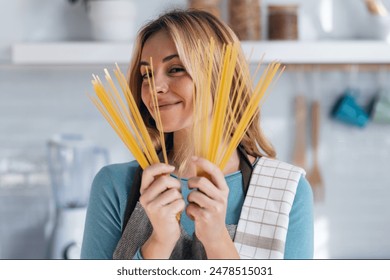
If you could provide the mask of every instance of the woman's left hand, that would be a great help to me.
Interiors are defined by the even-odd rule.
[[[189,205],[187,207],[186,212],[189,217],[194,220],[195,226],[195,233],[197,237],[206,248],[210,244],[215,244],[221,241],[221,236],[226,236],[227,230],[225,224],[226,214],[228,199],[229,189],[223,174],[221,170],[214,164],[203,158],[193,157],[193,161],[196,166],[206,173],[206,177],[194,177],[189,179],[188,186],[190,189],[194,189],[188,196]]]

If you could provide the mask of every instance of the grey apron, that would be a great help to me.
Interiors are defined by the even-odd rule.
[[[138,201],[140,195],[139,192],[142,174],[142,170],[139,168],[134,179],[131,189],[125,213],[122,236],[118,243],[113,255],[113,259],[132,259],[137,251],[146,241],[150,236],[152,232],[152,226],[143,208]],[[170,259],[207,259],[203,246],[194,233],[193,238],[181,228],[181,235],[171,255]],[[253,167],[248,158],[246,151],[239,144],[238,149],[240,160],[240,168],[242,172],[244,193],[247,191]],[[236,231],[237,225],[226,225],[231,238],[233,240]]]
[[[141,204],[138,202],[129,220],[125,230],[117,246],[113,256],[114,259],[132,259],[140,247],[145,243],[152,233],[152,226]],[[207,257],[203,246],[195,234],[191,236],[181,227],[181,234],[176,244],[170,257],[170,259],[207,259]],[[233,241],[237,225],[227,225],[228,232]]]

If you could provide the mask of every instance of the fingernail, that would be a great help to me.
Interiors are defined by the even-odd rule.
[[[175,166],[169,165],[170,170],[172,170],[172,172],[175,168]]]
[[[198,157],[197,156],[193,156],[191,157],[192,161],[197,161],[198,159]]]

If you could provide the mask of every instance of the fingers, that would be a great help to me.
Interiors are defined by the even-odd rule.
[[[211,222],[212,224],[212,221],[216,222],[220,221],[224,222],[226,218],[226,207],[224,204],[218,203],[213,203],[209,204],[208,203],[206,207],[201,207],[200,205],[193,203],[189,203],[187,207],[186,208],[186,213],[188,217],[195,221],[198,220],[207,220]]]
[[[142,206],[145,210],[154,228],[158,228],[164,232],[173,220],[177,224],[176,214],[184,210],[185,202],[180,191],[181,186],[178,180],[167,175],[161,175],[144,190],[139,199]]]
[[[144,170],[142,174],[142,178],[140,190],[141,196],[147,187],[148,188],[156,179],[159,176],[173,172],[175,168],[174,166],[169,165],[161,163],[156,163],[158,164],[153,164],[144,169]]]
[[[157,179],[150,184],[147,188],[145,188],[141,194],[144,203],[147,203],[155,199],[160,195],[165,192],[169,190],[173,190],[178,193],[180,194],[180,187],[181,189],[180,181],[168,175],[160,175]]]
[[[144,208],[148,213],[158,213],[158,215],[162,215],[164,218],[168,215],[172,215],[172,217],[175,217],[177,213],[182,211],[185,206],[184,198],[183,200],[181,193],[174,189],[171,189],[166,191],[160,195],[154,200],[149,202],[140,201]]]
[[[189,218],[194,221],[200,219],[204,214],[204,212],[202,208],[195,204],[194,203],[190,203],[186,208],[186,213]]]
[[[198,192],[202,193],[208,197],[212,199],[216,199],[220,196],[221,190],[216,187],[211,181],[204,177],[193,177],[188,180],[188,188],[191,189],[196,189],[190,194]],[[189,200],[191,196],[189,194]]]
[[[179,199],[173,202],[169,205],[169,210],[172,215],[176,220],[177,217],[177,213],[181,212],[183,211],[185,207],[185,203],[184,199]]]
[[[174,189],[170,189],[166,191],[157,196],[154,200],[154,204],[158,207],[164,206],[172,203],[176,201],[177,200],[182,199],[182,195],[181,194],[178,190]]]
[[[173,171],[175,167],[161,163],[157,163],[159,164],[154,164],[146,168],[143,173],[140,191],[141,195],[140,198],[140,202],[143,207],[148,210],[149,213],[155,213],[161,210],[161,207],[169,205],[179,200],[183,200],[184,201],[180,191],[181,188],[180,181],[166,174]],[[177,202],[173,208],[176,209],[177,207]]]
[[[193,163],[197,165],[199,168],[205,172],[210,175],[211,180],[217,188],[221,189],[225,189],[228,188],[228,187],[225,180],[223,172],[214,164],[211,162],[203,158],[194,156],[192,158]]]
[[[194,161],[200,169],[205,172],[207,177],[193,177],[188,180],[188,186],[190,189],[194,189],[188,196],[189,205],[187,207],[186,212],[189,217],[194,220],[204,220],[215,219],[224,221],[225,217],[229,191],[226,181],[222,172],[216,165],[203,158],[195,158]]]
[[[210,198],[214,200],[226,203],[229,191],[229,188],[226,182],[224,175],[220,169],[214,164],[207,160],[203,158],[193,157],[193,161],[202,171],[202,173],[206,173],[207,178],[203,176],[190,178],[188,182],[188,187],[191,189],[196,189]]]
[[[188,202],[191,203],[195,204],[202,208],[208,208],[209,205],[213,205],[213,201],[210,197],[203,193],[198,191],[192,191],[188,196]]]
[[[212,199],[203,193],[198,191],[192,191],[188,196],[189,205],[187,207],[187,213],[189,217],[197,217],[207,215],[207,213],[213,213],[219,215],[223,215],[226,213],[227,201],[227,197],[221,195],[216,199]]]

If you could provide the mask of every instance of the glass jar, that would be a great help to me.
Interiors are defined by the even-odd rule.
[[[221,17],[220,4],[220,0],[189,0],[189,8],[194,9],[196,9],[206,11],[210,13],[219,18]]]
[[[268,5],[268,40],[298,40],[298,5]]]
[[[229,24],[240,40],[261,40],[261,11],[260,4],[261,0],[248,0],[244,1],[240,0],[229,0]]]

